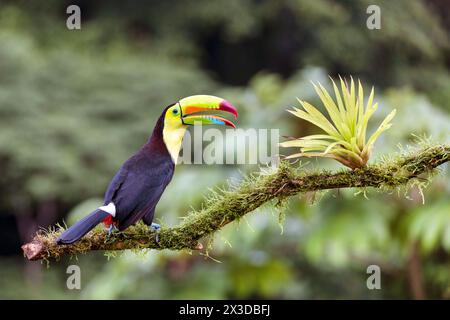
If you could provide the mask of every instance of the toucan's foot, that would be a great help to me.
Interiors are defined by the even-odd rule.
[[[108,229],[108,236],[110,236],[116,228],[115,228],[114,224],[111,224]]]
[[[159,231],[161,227],[160,225],[156,223],[152,223],[150,227],[152,230],[153,231],[157,232]]]
[[[161,226],[160,225],[156,223],[152,223],[150,227],[151,230],[155,232],[156,232],[156,236],[155,239],[158,244],[159,242],[159,234],[158,234],[161,228]]]

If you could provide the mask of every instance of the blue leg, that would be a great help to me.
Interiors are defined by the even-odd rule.
[[[161,226],[160,225],[156,223],[152,223],[150,227],[151,230],[155,232],[156,232],[156,242],[159,243],[159,236],[158,234],[161,228]]]
[[[114,224],[111,224],[108,229],[108,236],[110,236],[113,232],[115,228]]]
[[[156,223],[152,223],[150,227],[152,230],[152,231],[156,231],[156,232],[160,230],[161,226],[160,225]]]

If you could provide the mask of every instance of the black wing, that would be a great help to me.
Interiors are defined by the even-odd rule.
[[[166,187],[172,178],[174,170],[174,163],[164,158],[136,155],[128,160],[119,171],[113,179],[107,192],[105,198],[105,202],[112,201],[116,207],[116,214],[115,218],[119,223],[119,230],[124,230],[130,225],[143,218],[143,216],[155,207]]]
[[[124,164],[115,175],[109,185],[105,194],[104,199],[104,205],[108,205],[111,201],[112,202],[117,192],[121,187],[126,178],[128,173],[127,162],[131,160],[131,159],[124,163]]]

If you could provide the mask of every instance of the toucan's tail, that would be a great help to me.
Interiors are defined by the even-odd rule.
[[[99,209],[95,210],[88,215],[77,222],[72,226],[65,231],[63,233],[56,241],[57,244],[70,244],[75,242],[85,235],[88,232],[105,219],[108,215],[110,214],[106,212]]]

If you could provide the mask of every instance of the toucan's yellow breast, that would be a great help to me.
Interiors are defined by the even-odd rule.
[[[170,117],[166,117],[164,124],[163,133],[163,139],[166,146],[175,164],[177,164],[178,157],[186,130],[187,126],[185,125],[178,119]]]

